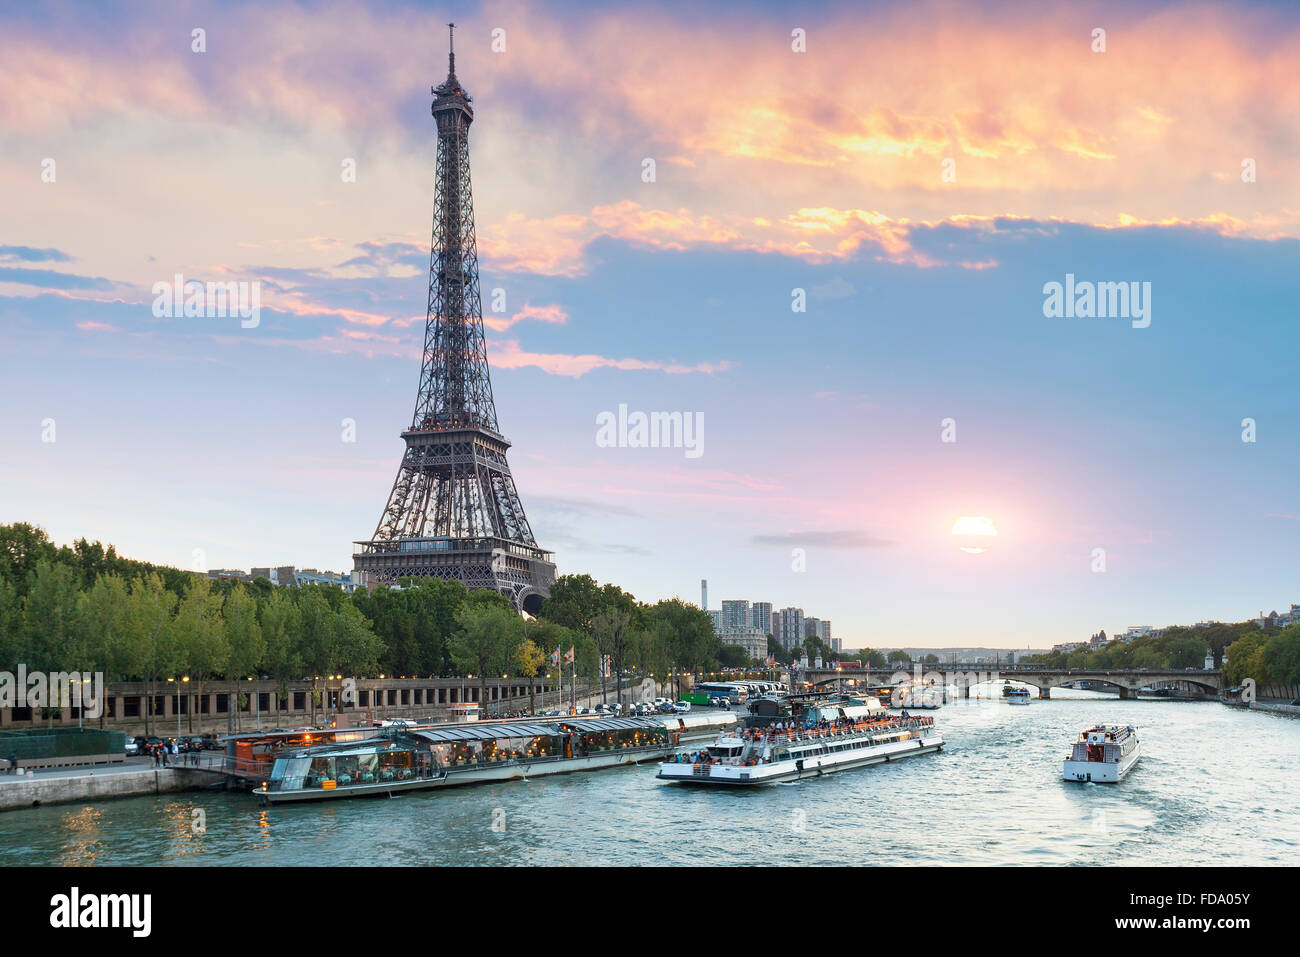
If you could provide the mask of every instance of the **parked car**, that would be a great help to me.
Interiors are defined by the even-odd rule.
[[[125,754],[128,756],[135,756],[140,754],[140,746],[136,739],[127,739],[125,743]]]
[[[206,733],[201,736],[201,745],[204,750],[221,750],[222,746],[219,739],[219,735],[212,733]]]
[[[690,711],[692,706],[690,702],[682,701],[678,701],[673,706],[673,711],[680,713],[685,713]]]

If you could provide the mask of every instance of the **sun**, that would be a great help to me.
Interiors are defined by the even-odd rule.
[[[962,516],[953,524],[952,533],[958,539],[960,551],[969,554],[981,554],[987,551],[991,544],[983,540],[997,537],[997,529],[992,519],[986,516]]]

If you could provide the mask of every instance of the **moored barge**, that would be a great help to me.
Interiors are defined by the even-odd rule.
[[[525,721],[404,729],[376,729],[376,734],[359,741],[312,746],[282,752],[276,756],[269,778],[252,792],[264,805],[351,797],[380,796],[487,781],[499,781],[603,768],[663,757],[675,749],[681,736],[656,719],[609,718],[593,720]]]

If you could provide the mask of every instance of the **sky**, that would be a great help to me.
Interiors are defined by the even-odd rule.
[[[436,143],[428,88],[446,78],[447,21],[456,21],[456,73],[474,100],[471,161],[487,338],[497,410],[517,485],[537,539],[564,573],[589,573],[649,601],[672,597],[761,600],[828,620],[845,646],[1044,646],[1135,626],[1241,619],[1300,601],[1300,418],[1296,366],[1300,288],[1300,8],[1279,4],[1012,4],[692,4],[250,2],[47,4],[0,9],[0,522],[34,521],[63,543],[86,535],[139,559],[196,569],[288,564],[348,571],[354,541],[371,537],[397,470],[419,380]],[[257,284],[259,318],[156,316],[154,285],[183,279]],[[619,410],[684,413],[700,432],[698,449],[613,446],[598,439],[598,419]],[[1049,283],[1137,283],[1146,318],[1048,315]],[[997,536],[953,535],[961,518],[988,519]]]

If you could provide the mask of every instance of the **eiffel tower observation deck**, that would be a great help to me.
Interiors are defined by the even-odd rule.
[[[474,117],[472,102],[455,74],[453,24],[448,78],[432,90],[438,140],[435,202],[428,285],[428,304],[420,384],[410,427],[401,434],[407,446],[384,512],[371,540],[355,542],[354,568],[365,584],[391,584],[408,575],[460,580],[469,589],[489,588],[507,596],[515,609],[536,613],[556,576],[551,553],[537,546],[505,457],[510,444],[499,431],[490,378],[482,318],[467,134]]]

